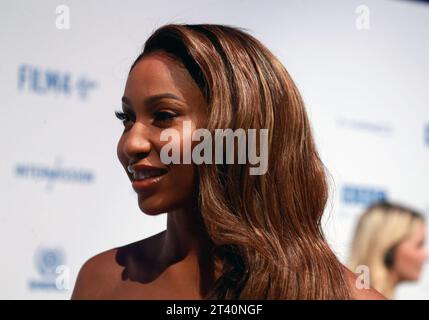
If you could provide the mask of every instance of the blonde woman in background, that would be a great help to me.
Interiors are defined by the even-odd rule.
[[[396,286],[402,281],[415,281],[419,279],[424,261],[428,258],[428,253],[424,248],[425,234],[425,228],[424,217],[419,213],[409,208],[386,202],[380,202],[371,206],[359,219],[352,244],[352,248],[349,266],[352,270],[356,270],[359,265],[369,266],[370,285],[388,298],[393,299]]]

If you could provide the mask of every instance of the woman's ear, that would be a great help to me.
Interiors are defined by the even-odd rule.
[[[395,245],[386,252],[384,258],[384,263],[388,270],[392,269],[395,263],[395,254],[396,248],[397,246]]]

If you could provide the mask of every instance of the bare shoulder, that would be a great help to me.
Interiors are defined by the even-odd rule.
[[[356,284],[357,280],[357,276],[352,271],[345,267],[344,266],[346,277],[352,290],[353,298],[357,300],[386,300],[386,298],[380,293],[376,290],[372,288],[366,289],[361,289],[357,288]]]
[[[116,283],[120,280],[121,268],[116,262],[116,255],[119,248],[114,248],[98,254],[90,258],[84,263],[79,272],[71,299],[104,299],[114,288]]]
[[[153,260],[153,257],[159,254],[159,245],[165,232],[161,232],[148,238],[119,247],[111,249],[96,255],[86,261],[80,269],[75,285],[71,299],[109,299],[123,282],[128,280],[133,281],[146,281],[145,275],[141,274],[146,271],[147,260]]]

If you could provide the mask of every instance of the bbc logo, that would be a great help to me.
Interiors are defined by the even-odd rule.
[[[364,186],[360,186],[344,185],[342,191],[342,199],[344,203],[356,205],[365,205],[367,206],[375,202],[382,201],[387,199],[387,194],[386,190]]]

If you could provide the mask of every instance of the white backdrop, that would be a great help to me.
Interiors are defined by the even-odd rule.
[[[1,102],[0,133],[1,150],[0,173],[0,247],[1,253],[0,298],[47,299],[69,299],[78,270],[85,260],[99,252],[147,237],[165,228],[165,215],[150,218],[139,211],[135,194],[116,156],[116,145],[122,131],[122,125],[114,116],[114,110],[118,110],[128,70],[149,34],[158,27],[168,22],[227,24],[246,28],[272,50],[283,62],[298,85],[306,103],[322,158],[332,174],[332,198],[327,211],[325,231],[337,255],[345,262],[357,216],[371,200],[382,197],[403,202],[429,214],[429,201],[427,193],[429,146],[429,6],[416,2],[387,0],[265,1],[196,0],[178,1],[29,1],[3,0],[0,4],[0,94]],[[429,299],[429,270],[425,268],[421,283],[400,286],[398,298]],[[63,4],[69,8],[70,29],[58,29],[56,7]],[[358,29],[355,22],[361,14],[355,10],[362,4],[369,10],[369,29]],[[57,289],[55,281],[68,275],[70,288]],[[56,265],[66,265],[66,270],[56,270]]]

